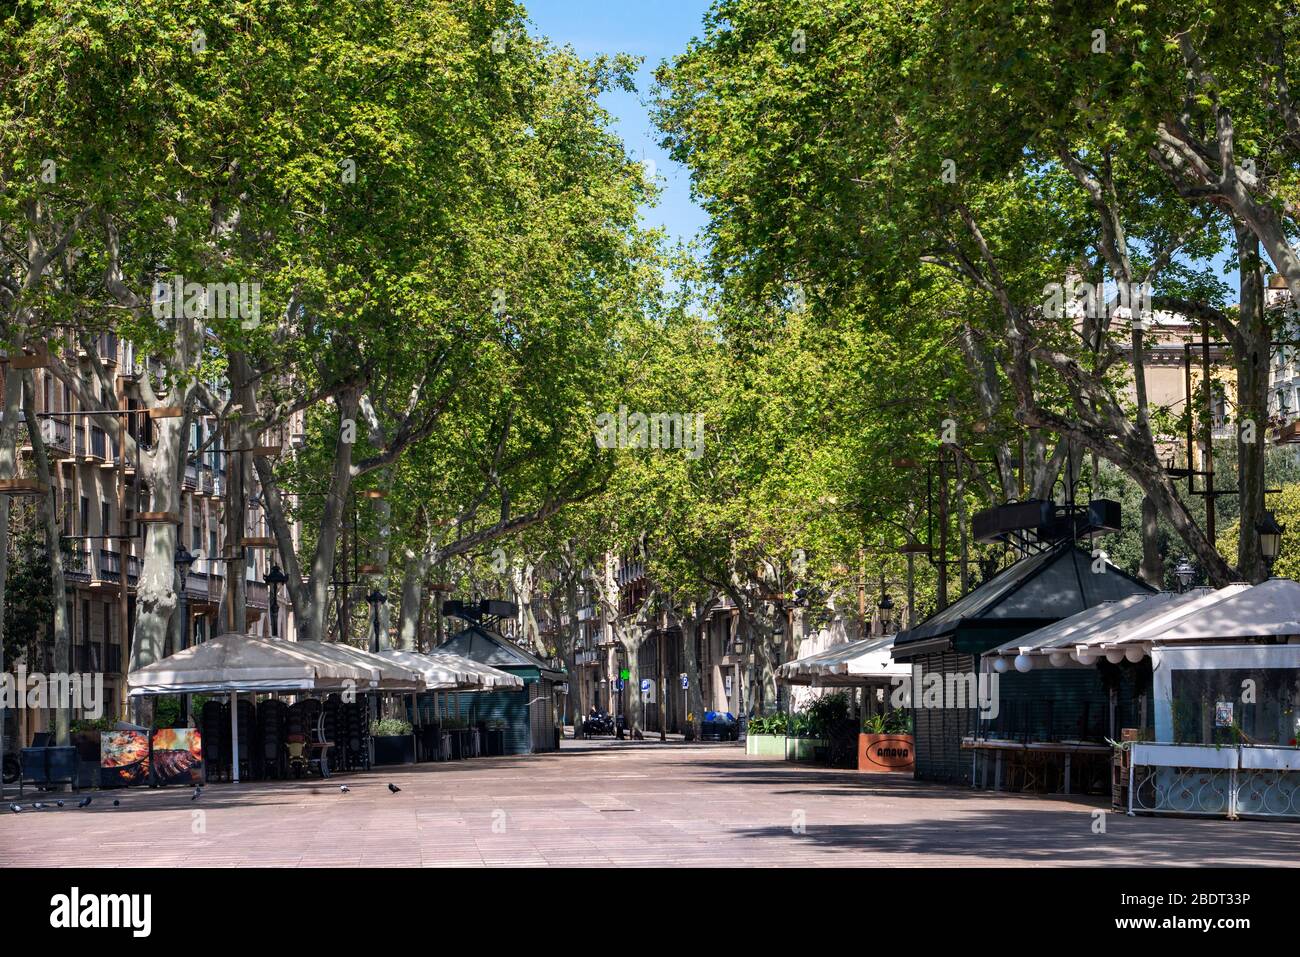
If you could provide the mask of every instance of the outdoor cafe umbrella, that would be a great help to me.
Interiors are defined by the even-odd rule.
[[[376,679],[377,670],[373,666],[319,653],[306,646],[311,644],[268,639],[231,633],[185,649],[130,673],[127,678],[130,696],[209,693],[337,690],[350,684],[368,689]]]
[[[388,692],[412,692],[421,690],[424,686],[423,678],[417,669],[383,656],[339,642],[301,641],[291,643],[296,647],[345,664],[349,663],[370,670],[371,689]]]

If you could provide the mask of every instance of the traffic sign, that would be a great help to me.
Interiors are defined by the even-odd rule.
[[[689,679],[688,674],[682,673],[680,676],[680,685],[683,690],[687,690],[689,687]]]
[[[630,679],[630,669],[625,668],[621,669],[620,668],[619,677],[621,681],[626,681]]]
[[[648,678],[643,678],[640,682],[641,691],[644,692],[651,690],[652,686],[652,681]]]
[[[615,680],[615,690],[621,693],[624,689],[625,683],[623,678],[619,678]]]

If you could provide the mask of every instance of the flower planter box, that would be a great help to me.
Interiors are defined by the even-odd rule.
[[[826,762],[829,758],[830,743],[828,739],[820,738],[796,737],[786,737],[786,760],[801,762]]]
[[[885,773],[914,773],[915,765],[915,755],[914,736],[906,734],[876,734],[860,733],[859,738],[858,763],[858,771]]]
[[[780,735],[769,735],[749,734],[746,739],[746,755],[766,757],[795,761],[810,761],[825,760],[829,750],[829,740],[820,738],[796,737]]]
[[[746,740],[746,754],[753,756],[770,757],[784,759],[786,755],[786,737],[782,735],[771,735],[749,734]]]
[[[415,762],[415,739],[413,735],[376,736],[372,738],[374,749],[374,764],[379,765],[411,764]]]

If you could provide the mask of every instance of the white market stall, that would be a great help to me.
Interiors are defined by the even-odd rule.
[[[326,654],[303,643],[266,639],[232,632],[188,648],[130,673],[127,678],[130,697],[208,693],[228,694],[231,700],[232,781],[239,782],[238,695],[242,692],[260,693],[281,692],[326,692],[350,689],[367,690],[378,687],[382,674],[374,665],[345,656]]]
[[[1129,812],[1300,818],[1300,588],[1300,583],[1285,579],[1272,579],[1256,585],[1237,583],[1219,589],[1197,588],[1182,594],[1161,593],[1099,606],[998,647],[985,656],[984,667],[1000,673],[1028,672],[1038,668],[1086,668],[1104,660],[1113,664],[1151,660],[1151,740],[1124,742]]]

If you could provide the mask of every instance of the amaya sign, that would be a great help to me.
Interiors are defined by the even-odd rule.
[[[897,773],[910,773],[914,772],[915,758],[914,739],[912,735],[894,734],[868,734],[864,733],[859,735],[858,771]]]

